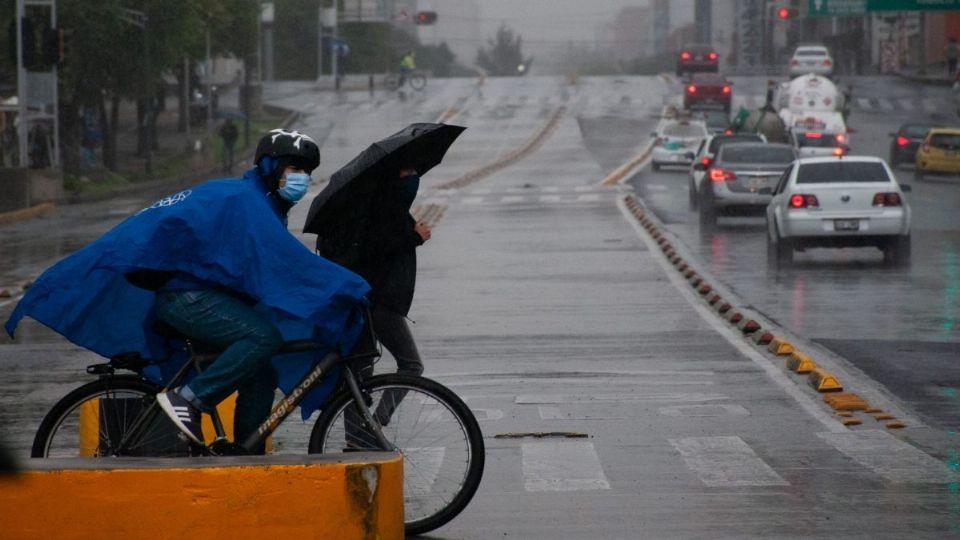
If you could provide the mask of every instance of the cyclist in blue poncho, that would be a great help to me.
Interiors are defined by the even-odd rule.
[[[319,165],[319,148],[311,138],[295,131],[273,130],[261,139],[255,154],[255,166],[240,179],[213,180],[166,198],[138,212],[94,242],[45,271],[19,303],[5,326],[11,336],[21,318],[28,315],[82,346],[107,357],[129,350],[153,358],[169,356],[165,339],[154,331],[157,319],[194,339],[224,349],[218,359],[182,388],[158,395],[158,403],[185,435],[198,444],[203,443],[199,412],[209,410],[238,390],[233,439],[244,440],[269,413],[279,379],[271,361],[284,339],[309,337],[348,352],[364,325],[361,313],[369,287],[361,277],[312,253],[286,230],[287,212],[307,193],[311,171]],[[289,336],[290,327],[306,328],[311,336]]]

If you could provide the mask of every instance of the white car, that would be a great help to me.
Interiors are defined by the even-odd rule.
[[[834,61],[827,47],[820,45],[800,45],[795,51],[788,64],[788,72],[791,77],[809,74],[811,73],[830,77],[833,73]]]
[[[911,247],[910,234],[911,210],[903,194],[910,186],[900,186],[886,162],[879,158],[866,156],[800,158],[793,162],[780,178],[770,203],[766,209],[768,261],[774,266],[792,261],[794,250],[802,251],[809,247],[851,247],[872,246],[883,250],[885,261],[893,263],[909,263]]]
[[[679,166],[688,167],[693,161],[693,152],[703,139],[710,135],[703,121],[685,120],[668,120],[662,126],[659,133],[653,133],[652,136],[656,137],[652,154],[651,164],[654,171],[659,170],[661,166]]]

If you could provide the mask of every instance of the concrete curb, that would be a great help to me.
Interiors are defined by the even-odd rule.
[[[900,72],[895,72],[896,76],[903,79],[922,84],[937,86],[952,86],[954,81],[949,78],[945,77],[922,76]]]
[[[276,538],[290,536],[313,538],[404,539],[403,476],[402,456],[394,452],[350,454],[222,458],[125,458],[77,460],[31,460],[27,472],[0,480],[0,517],[6,539],[56,538]]]

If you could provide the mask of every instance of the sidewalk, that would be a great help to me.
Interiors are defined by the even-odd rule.
[[[928,66],[924,73],[920,73],[918,68],[914,67],[905,67],[894,73],[899,77],[924,84],[940,86],[951,86],[954,82],[954,78],[949,75],[945,67],[939,64]]]

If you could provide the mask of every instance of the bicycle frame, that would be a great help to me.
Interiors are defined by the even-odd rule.
[[[367,337],[375,346],[372,351],[343,357],[335,350],[326,354],[301,380],[290,393],[277,402],[264,422],[239,445],[248,452],[262,444],[295,409],[300,403],[318,384],[324,380],[337,365],[342,365],[341,377],[347,384],[347,389],[353,396],[363,418],[384,450],[393,450],[394,446],[388,441],[370,412],[353,370],[349,364],[354,361],[369,360],[379,357],[381,353],[367,308]],[[216,360],[220,353],[196,353],[191,339],[186,339],[187,348],[189,359],[174,376],[163,390],[168,391],[179,386],[191,369],[202,371],[202,366]],[[294,340],[283,343],[278,354],[314,351],[325,347],[323,344],[309,340]],[[145,413],[140,415],[119,445],[123,449],[130,440],[136,440],[142,426],[153,416],[149,413],[156,407],[152,407]],[[209,413],[215,432],[215,442],[228,439],[218,412],[214,409]]]

